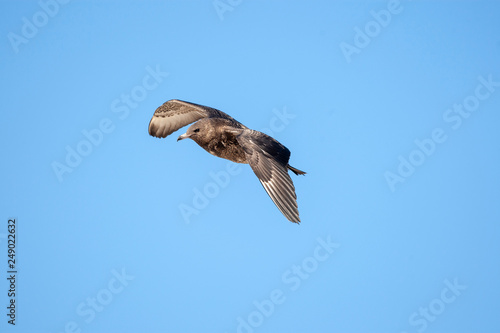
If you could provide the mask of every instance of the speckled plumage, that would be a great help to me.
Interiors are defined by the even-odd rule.
[[[156,110],[149,124],[149,134],[156,137],[164,138],[180,128],[194,122],[183,135],[179,136],[178,141],[187,138],[191,139],[208,152],[213,155],[239,163],[248,163],[273,201],[288,220],[296,223],[300,222],[294,185],[287,171],[290,170],[296,174],[306,174],[304,172],[292,167],[288,164],[290,152],[287,148],[273,138],[263,133],[249,129],[245,126],[223,112],[209,107],[178,100],[171,100],[166,102]]]

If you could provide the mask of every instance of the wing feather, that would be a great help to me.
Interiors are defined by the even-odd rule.
[[[233,118],[223,112],[216,109],[197,104],[174,99],[166,102],[164,104],[157,108],[149,124],[149,134],[154,137],[163,138],[171,134],[181,128],[202,118],[210,118],[215,117],[228,119],[236,121]]]
[[[245,152],[248,161],[252,169],[268,194],[278,208],[288,220],[296,223],[300,222],[295,190],[293,183],[288,173],[287,166],[290,153],[288,149],[272,138],[263,133],[247,129],[240,132],[242,133],[237,137],[238,142],[242,147]]]

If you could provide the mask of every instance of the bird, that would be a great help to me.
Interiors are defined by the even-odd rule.
[[[303,175],[307,173],[289,165],[290,152],[286,147],[270,136],[264,133],[250,129],[222,111],[210,107],[176,99],[172,99],[166,102],[156,109],[150,121],[148,130],[151,137],[164,138],[181,128],[193,123],[184,134],[180,135],[177,140],[191,139],[212,155],[238,163],[249,164],[269,196],[284,216],[291,222],[300,223],[295,187],[289,175],[288,169],[297,175]]]

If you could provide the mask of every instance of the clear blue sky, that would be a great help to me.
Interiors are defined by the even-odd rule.
[[[1,332],[229,332],[500,332],[500,241],[500,61],[500,4],[495,1],[229,1],[39,1],[1,1],[0,32],[2,112],[0,138],[2,149],[0,256],[3,276],[7,276],[7,218],[17,217],[16,328],[6,322],[8,280],[0,282]],[[251,128],[271,134],[292,151],[290,164],[308,172],[303,178],[293,175],[302,222],[299,226],[287,221],[269,198],[248,165],[237,166],[207,153],[190,140],[175,142],[184,129],[163,140],[150,137],[146,129],[155,108],[173,97],[221,109]]]

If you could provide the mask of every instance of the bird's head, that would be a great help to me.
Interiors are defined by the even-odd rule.
[[[200,133],[200,128],[198,127],[194,128],[194,126],[191,126],[186,132],[178,137],[177,141],[179,141],[188,138],[194,139],[193,137],[198,135],[199,131]]]
[[[190,126],[186,132],[178,137],[177,141],[183,140],[184,139],[189,138],[193,140],[198,143],[203,142],[205,138],[207,138],[211,133],[210,119],[204,118],[206,119],[202,119],[195,123]]]

